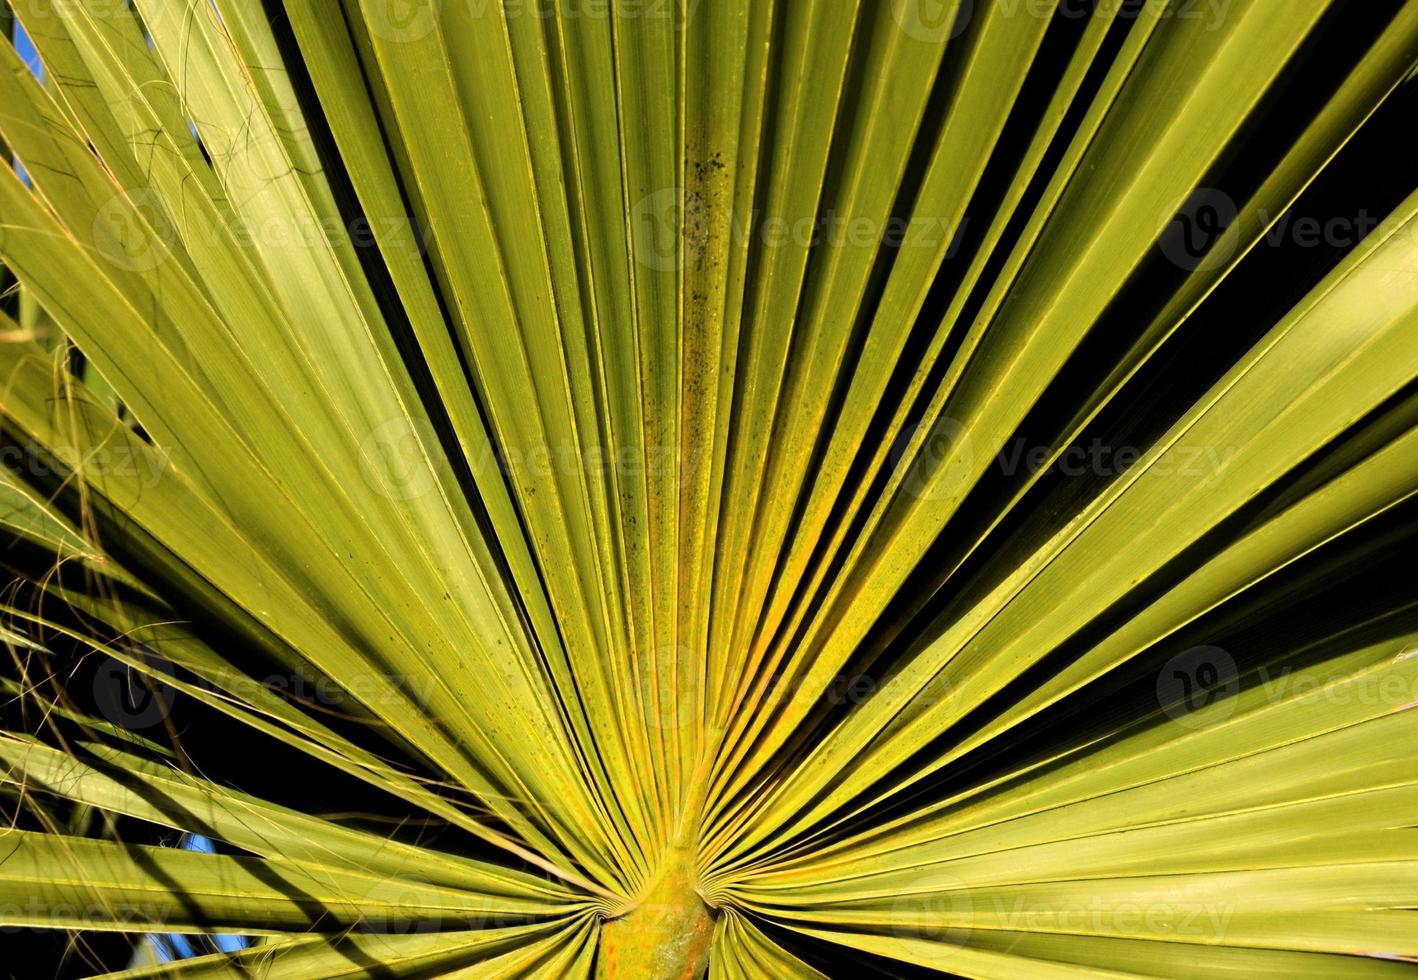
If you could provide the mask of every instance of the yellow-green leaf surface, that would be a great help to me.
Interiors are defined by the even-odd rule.
[[[1382,976],[1415,969],[1418,897],[1418,613],[1410,569],[1418,518],[1418,192],[1404,153],[1418,114],[1418,3],[1320,0],[9,0],[40,63],[0,50],[0,534],[4,538],[0,691],[0,925],[70,930],[77,962],[119,976],[732,978],[940,975],[988,978]],[[256,936],[246,949],[125,970],[86,948],[86,932]],[[194,833],[217,843],[213,854],[168,847]]]

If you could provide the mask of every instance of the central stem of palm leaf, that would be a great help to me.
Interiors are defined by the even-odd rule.
[[[659,874],[641,895],[639,903],[628,913],[604,924],[600,940],[597,975],[602,978],[623,978],[627,980],[692,980],[703,975],[707,965],[714,927],[713,913],[696,890],[695,854],[690,847],[676,847],[669,852]]]

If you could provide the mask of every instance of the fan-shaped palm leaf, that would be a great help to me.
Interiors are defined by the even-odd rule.
[[[43,82],[0,44],[0,134],[23,169],[0,168],[0,253],[25,300],[24,325],[4,313],[1,512],[15,581],[3,600],[13,664],[0,769],[24,821],[0,836],[0,920],[10,926],[257,935],[257,945],[123,976],[628,976],[801,977],[921,968],[970,977],[1389,975],[1413,968],[1418,885],[1414,595],[1395,574],[1418,526],[1418,198],[1387,138],[1411,128],[1418,4],[1316,0],[991,0],[223,0],[11,1],[45,63]],[[274,777],[255,790],[182,717],[270,746],[287,783],[377,798],[437,836],[297,803]],[[202,833],[224,843],[218,855],[150,847],[140,827]],[[88,834],[71,818],[96,810],[115,832]],[[146,707],[119,698],[125,683],[156,692]]]

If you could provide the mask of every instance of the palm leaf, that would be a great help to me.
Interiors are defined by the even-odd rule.
[[[113,975],[806,977],[919,970],[976,977],[1388,975],[1413,964],[1417,608],[1394,574],[1418,527],[1418,196],[1385,142],[1411,123],[1418,6],[1283,0],[1096,3],[721,0],[42,3],[12,2],[47,68],[41,81],[0,44],[0,137],[21,168],[0,168],[0,254],[19,298],[0,318],[0,516],[11,583],[0,602],[9,657],[0,778],[16,827],[0,835],[0,922],[29,928],[258,935],[255,947]],[[284,771],[263,770],[204,737],[266,747]],[[176,831],[221,841],[214,855],[153,846]],[[334,812],[308,802],[313,789],[370,809]]]

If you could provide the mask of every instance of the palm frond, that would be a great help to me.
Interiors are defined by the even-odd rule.
[[[137,0],[133,3],[11,1],[46,68],[40,79],[0,44],[0,136],[17,166],[0,168],[0,260],[17,282],[0,314],[0,528],[7,540],[0,785],[15,826],[0,834],[0,924],[73,930],[253,935],[254,947],[110,975],[807,977],[928,971],[969,977],[1391,975],[1416,963],[1418,607],[1399,575],[1418,532],[1418,194],[1389,141],[1412,128],[1418,4],[1289,0],[1075,2],[859,0]],[[219,840],[219,854],[158,847],[174,830]]]

